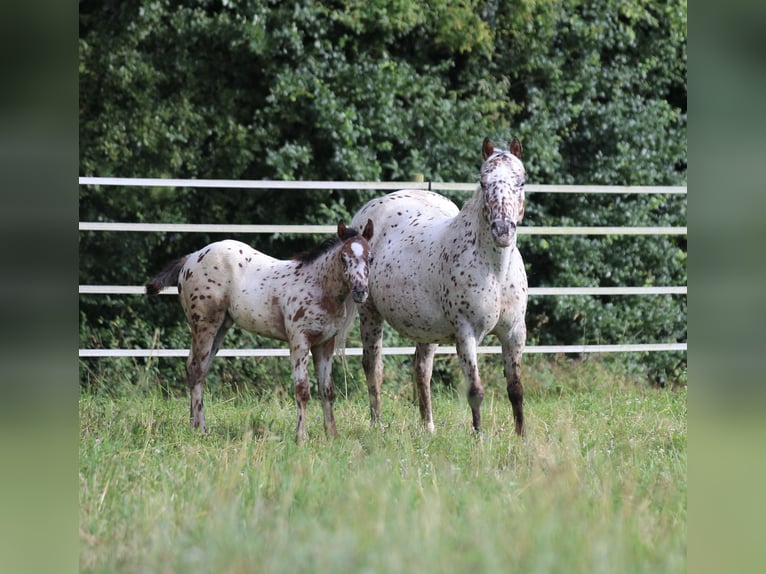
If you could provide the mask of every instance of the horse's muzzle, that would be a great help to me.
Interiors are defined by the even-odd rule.
[[[359,304],[363,304],[366,300],[368,296],[368,290],[365,286],[365,288],[352,288],[352,297],[355,303]]]
[[[496,247],[509,247],[515,238],[516,232],[516,225],[515,223],[503,220],[496,220],[491,223],[491,231]]]

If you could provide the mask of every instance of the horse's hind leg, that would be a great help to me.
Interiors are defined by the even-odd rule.
[[[504,374],[506,379],[508,396],[512,406],[516,434],[522,437],[525,433],[523,403],[523,388],[521,380],[520,366],[526,339],[526,328],[523,320],[509,330],[508,336],[500,337],[504,360]]]
[[[382,357],[382,346],[383,320],[379,313],[369,303],[359,307],[360,325],[360,331],[363,347],[363,366],[366,378],[370,405],[371,422],[375,423],[380,420],[381,410],[380,391],[381,387],[383,370]]]
[[[430,385],[433,367],[434,356],[437,348],[437,344],[427,344],[421,343],[416,345],[414,371],[415,369],[415,383],[421,419],[429,431],[434,432],[435,428],[433,422]]]
[[[330,437],[336,437],[337,433],[333,410],[334,394],[334,390],[332,378],[332,361],[335,344],[334,338],[326,342],[312,348],[312,356],[321,399],[324,417],[324,427],[326,435]]]
[[[205,421],[203,394],[203,384],[207,373],[227,331],[231,326],[233,322],[230,316],[223,310],[203,319],[197,316],[192,322],[192,347],[186,365],[187,381],[190,391],[190,423],[192,428],[200,428],[203,433],[207,432]]]

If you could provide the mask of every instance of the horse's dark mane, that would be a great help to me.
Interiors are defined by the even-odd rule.
[[[347,226],[343,237],[335,236],[326,240],[318,246],[295,255],[291,259],[304,263],[311,263],[341,243],[349,239],[360,235],[360,232]]]

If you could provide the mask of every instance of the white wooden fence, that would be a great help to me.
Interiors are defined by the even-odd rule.
[[[79,177],[79,185],[138,187],[228,188],[282,190],[300,189],[319,190],[378,190],[384,192],[400,189],[410,189],[474,191],[476,183],[415,182],[367,182],[204,180]],[[236,225],[159,223],[86,222],[80,221],[79,231],[247,233],[262,234],[285,233],[308,234],[333,234],[336,230],[334,225]],[[687,227],[538,227],[520,226],[517,231],[519,235],[687,235]],[[651,287],[563,287],[529,288],[529,297],[585,295],[599,296],[628,295],[687,295],[687,286],[655,286]],[[646,344],[526,346],[525,353],[593,353],[687,351],[687,343],[650,343]],[[643,186],[592,186],[526,185],[526,193],[625,194],[687,194],[687,187]],[[188,349],[89,349],[79,349],[79,358],[114,357],[179,357],[188,355]],[[143,285],[79,285],[80,295],[143,295]],[[260,348],[256,349],[220,349],[218,357],[240,357],[289,356],[288,348]],[[389,355],[411,355],[415,347],[384,347],[383,353]],[[477,348],[479,353],[501,353],[500,346],[485,346]],[[439,346],[437,354],[455,354],[455,346]],[[347,348],[346,355],[361,355],[361,348]],[[177,295],[177,287],[164,289],[162,294]]]

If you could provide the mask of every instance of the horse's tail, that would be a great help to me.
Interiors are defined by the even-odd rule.
[[[181,268],[187,260],[188,256],[184,256],[170,264],[145,285],[146,293],[149,295],[157,295],[165,287],[177,284]]]

